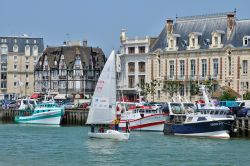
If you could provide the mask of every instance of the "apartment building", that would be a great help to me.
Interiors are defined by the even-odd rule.
[[[0,84],[0,99],[15,99],[19,97],[26,96],[30,96],[34,91],[34,67],[39,57],[42,53],[44,48],[43,42],[43,38],[39,38],[29,37],[27,34],[22,36],[0,36],[0,53],[1,57],[0,71],[1,75]]]

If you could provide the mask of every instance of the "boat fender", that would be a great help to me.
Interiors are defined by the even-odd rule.
[[[237,128],[234,128],[233,132],[236,133],[237,132]]]

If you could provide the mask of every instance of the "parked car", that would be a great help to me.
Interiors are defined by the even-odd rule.
[[[7,106],[7,108],[12,109],[18,108],[16,107],[18,106],[16,101],[11,101]]]
[[[250,116],[250,108],[243,108],[237,112],[237,117],[241,117]]]
[[[74,102],[67,102],[65,103],[64,104],[64,108],[66,109],[70,109],[75,108]]]

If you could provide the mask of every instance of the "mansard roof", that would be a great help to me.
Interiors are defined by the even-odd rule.
[[[211,43],[212,39],[211,32],[217,32],[222,34],[222,44],[226,45],[231,44],[235,47],[242,47],[242,38],[245,36],[250,35],[250,20],[237,20],[236,16],[234,19],[236,23],[230,39],[227,39],[227,13],[220,13],[218,14],[203,15],[195,16],[181,17],[177,18],[173,25],[173,34],[179,34],[180,36],[177,41],[177,46],[179,51],[186,50],[189,43],[189,34],[194,32],[198,33],[200,49],[208,49]],[[158,49],[164,49],[168,46],[167,39],[167,34],[166,25],[164,27],[155,43],[151,48],[151,51],[154,51]]]
[[[105,56],[102,50],[103,49],[83,46],[62,46],[58,47],[47,47],[44,52],[36,66],[36,69],[39,69],[43,66],[40,66],[40,61],[41,61],[43,65],[45,57],[46,56],[47,56],[48,64],[50,68],[58,68],[61,58],[62,54],[64,57],[65,62],[68,69],[73,69],[75,62],[76,57],[79,56],[80,56],[81,62],[83,66],[84,69],[88,69],[91,64],[92,66],[92,63],[93,61],[94,69],[98,68],[98,69],[103,67],[105,62]],[[103,59],[104,62],[102,67],[99,63],[96,67],[96,61],[92,60],[94,56],[100,58],[98,59]],[[55,61],[57,61],[57,65],[55,65]]]

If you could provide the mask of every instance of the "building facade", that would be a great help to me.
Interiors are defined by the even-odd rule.
[[[120,91],[122,95],[131,100],[135,100],[138,96],[140,91],[141,85],[143,85],[147,82],[148,82],[150,78],[146,75],[147,71],[147,63],[149,56],[150,45],[153,41],[154,39],[147,36],[142,38],[134,37],[136,38],[128,38],[126,35],[126,31],[122,29],[120,36],[121,47],[120,54],[118,54],[117,62],[118,76],[118,91]]]
[[[42,54],[44,47],[42,38],[35,38],[25,35],[21,36],[17,36],[9,37],[0,36],[0,40],[1,70],[0,69],[1,74],[0,85],[1,85],[0,90],[0,99],[15,99],[19,97],[25,96],[29,96],[33,93],[34,89],[33,83],[34,81],[34,67],[40,55]]]
[[[80,42],[78,41],[68,41],[70,42],[65,42],[63,46],[55,47],[47,47],[42,55],[39,60],[35,69],[35,92],[41,92],[45,93],[49,91],[53,94],[61,94],[65,96],[78,94],[82,99],[83,96],[88,97],[92,95],[94,91],[96,83],[99,77],[101,71],[104,66],[105,62],[105,56],[101,48],[95,48],[87,46],[87,41]]]
[[[236,18],[236,12],[228,12],[230,13],[225,13],[176,18],[175,22],[170,19],[166,21],[166,24],[154,44],[150,49],[146,75],[150,76],[149,80],[156,80],[160,83],[154,88],[156,89],[155,94],[149,96],[149,100],[160,101],[169,101],[175,95],[179,95],[185,97],[190,100],[196,100],[198,97],[195,91],[197,85],[202,83],[211,85],[213,91],[222,86],[228,86],[237,92],[242,95],[247,91],[249,91],[250,73],[249,63],[250,61],[250,20],[241,20]]]

